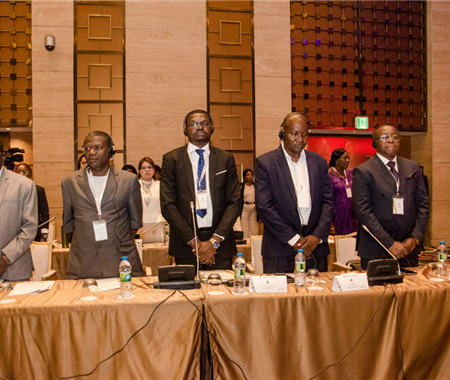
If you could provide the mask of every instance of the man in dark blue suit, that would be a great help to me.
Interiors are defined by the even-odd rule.
[[[306,269],[316,268],[322,271],[327,271],[327,256],[329,252],[329,246],[327,241],[333,214],[333,198],[326,160],[314,152],[304,150],[308,140],[310,122],[307,116],[297,112],[287,114],[281,125],[279,136],[282,144],[276,149],[257,158],[255,165],[256,210],[264,225],[264,231],[262,245],[263,265],[265,273],[286,273],[293,272],[296,252],[299,248],[303,249],[307,258]]]
[[[354,169],[352,190],[353,194],[353,206],[354,212],[361,226],[365,225],[370,231],[399,261],[400,266],[417,266],[420,247],[428,221],[429,213],[428,197],[420,167],[417,162],[396,156],[400,146],[400,138],[398,130],[394,126],[384,125],[373,131],[373,145],[377,151],[375,156]],[[358,238],[358,254],[361,258],[362,269],[366,269],[369,261],[376,259],[391,258],[384,248],[371,236],[364,229],[360,228]]]

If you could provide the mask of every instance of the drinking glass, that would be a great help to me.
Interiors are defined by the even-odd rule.
[[[309,287],[308,285],[308,289],[313,290],[320,290],[324,289],[320,286],[314,284],[319,281],[321,280],[318,280],[319,272],[317,269],[309,269],[307,273],[307,281],[308,283],[312,283]]]
[[[11,283],[7,282],[4,282],[0,283],[0,294],[5,295],[3,294],[7,294],[6,297],[8,297],[13,288],[12,287]],[[9,298],[5,298],[0,300],[0,304],[6,304],[11,303],[16,301],[16,299]]]
[[[83,296],[81,299],[83,301],[93,301],[98,299],[97,295],[98,289],[98,284],[96,280],[94,279],[85,279],[83,283],[83,288],[82,292]]]
[[[222,279],[219,273],[212,273],[208,276],[207,285],[207,294],[212,295],[220,295],[224,294],[222,290]]]

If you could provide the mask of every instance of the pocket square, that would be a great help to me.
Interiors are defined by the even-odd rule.
[[[224,170],[215,174],[216,176],[224,173],[228,171],[226,170],[228,169]]]
[[[411,174],[410,173],[406,179],[411,179],[416,177],[416,175],[417,171],[413,171]]]

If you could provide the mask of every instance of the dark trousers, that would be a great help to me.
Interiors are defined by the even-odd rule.
[[[295,266],[295,256],[289,257],[269,257],[263,256],[263,269],[264,273],[293,273]],[[327,256],[315,257],[311,255],[311,258],[306,260],[306,272],[310,269],[317,269],[321,272],[327,272]]]

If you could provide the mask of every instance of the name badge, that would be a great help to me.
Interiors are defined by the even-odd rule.
[[[346,192],[347,198],[352,198],[352,191],[350,187],[348,186],[346,186]]]
[[[206,209],[207,209],[207,192],[205,191],[199,191],[196,193],[197,203],[197,209],[201,210]]]
[[[397,196],[393,196],[393,214],[398,215],[404,215],[404,199],[402,196],[396,195]]]
[[[102,220],[93,221],[93,225],[95,237],[95,241],[101,241],[108,240],[107,228],[105,220],[101,219]]]
[[[298,207],[301,208],[309,208],[310,206],[310,194],[308,193],[299,192],[297,193]]]

